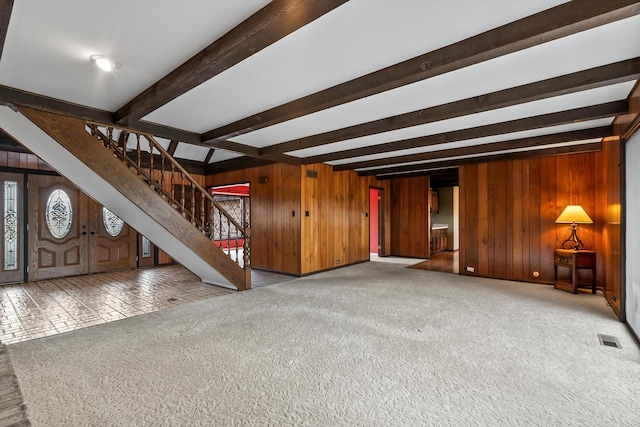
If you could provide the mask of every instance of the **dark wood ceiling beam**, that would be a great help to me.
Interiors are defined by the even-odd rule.
[[[215,151],[215,149],[210,149],[207,154],[204,161],[205,166],[205,168],[207,164],[208,165]]]
[[[231,141],[219,141],[215,146],[216,149],[223,149],[243,154],[250,157],[262,158],[260,151],[258,148],[246,145]],[[275,154],[266,159],[270,162],[279,162],[294,165],[298,165],[302,164],[302,159],[284,154]]]
[[[0,59],[1,59],[5,41],[7,36],[9,24],[14,2],[13,0],[0,0]]]
[[[439,49],[293,101],[210,131],[203,135],[204,140],[208,140],[229,138],[359,99],[475,64],[612,22],[640,13],[640,2],[625,0],[574,0],[469,38]]]
[[[206,165],[205,170],[206,175],[213,174],[235,171],[250,168],[268,165],[275,162],[261,158],[241,157],[219,162],[216,162]]]
[[[602,147],[602,142],[589,143],[569,146],[519,152],[476,157],[465,159],[438,162],[430,163],[428,167],[417,168],[410,172],[396,174],[376,175],[376,178],[381,180],[386,179],[403,178],[430,175],[429,174],[441,169],[472,164],[501,161],[521,159],[526,159],[560,155],[601,151]]]
[[[640,75],[640,57],[623,61],[524,85],[411,112],[298,139],[267,147],[261,150],[262,155],[277,152],[287,152],[314,147],[351,139],[429,123],[525,103],[638,79]]]
[[[107,111],[84,106],[53,98],[0,85],[0,104],[18,107],[24,107],[36,110],[72,117],[107,126],[113,126],[113,114]],[[130,132],[148,133],[155,136],[210,148],[210,144],[202,142],[200,134],[144,121],[138,121],[122,128]],[[217,147],[252,157],[260,157],[259,149],[250,146],[230,141],[222,141]],[[296,165],[301,163],[300,159],[292,156],[278,154],[271,156],[278,161]]]
[[[113,126],[113,114],[108,111],[92,108],[45,96],[0,85],[0,104],[8,105],[18,107],[24,107],[32,109],[76,118],[109,126]],[[146,122],[137,122],[131,126],[127,126],[126,129],[132,132],[146,133],[169,139],[175,139],[193,144],[206,146],[208,145],[201,142],[200,134],[169,127]]]
[[[615,116],[628,111],[628,103],[625,99],[592,106],[579,108],[492,124],[454,131],[369,146],[309,157],[302,160],[304,164],[319,163],[396,151],[410,149],[479,138],[566,124]],[[391,163],[382,159],[370,161],[369,166],[378,166]]]
[[[274,0],[220,38],[134,98],[115,113],[115,123],[125,125],[136,121],[165,104],[235,65],[343,4],[347,0]]]
[[[41,111],[73,117],[89,121],[104,123],[112,123],[112,113],[107,111],[88,107],[33,93],[5,86],[0,85],[0,104],[2,104],[19,107],[25,107]]]
[[[523,138],[505,141],[470,146],[445,150],[441,150],[391,158],[387,164],[398,164],[411,162],[426,161],[456,157],[471,156],[494,153],[507,150],[522,149],[575,141],[582,141],[611,136],[613,131],[612,126],[603,126],[603,127]],[[395,173],[415,170],[417,166],[429,167],[432,163],[423,163],[421,164],[402,165],[394,167],[367,169],[358,173],[362,176]],[[333,166],[335,171],[354,169],[365,167],[373,167],[365,162],[356,163]]]
[[[171,140],[169,145],[167,149],[168,154],[172,156],[174,156],[174,155],[179,143],[177,140]]]

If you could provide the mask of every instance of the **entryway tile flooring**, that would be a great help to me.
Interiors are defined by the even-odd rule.
[[[53,335],[86,327],[157,311],[187,303],[225,295],[236,291],[202,283],[196,276],[181,266],[167,266],[155,268],[131,270],[81,276],[77,276],[0,286],[0,342],[10,344]],[[252,270],[252,287],[255,288],[294,279],[290,276],[256,270]]]

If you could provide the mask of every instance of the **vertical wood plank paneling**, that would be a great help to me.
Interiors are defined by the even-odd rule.
[[[522,274],[516,277],[520,277],[524,280],[532,280],[537,279],[533,274],[534,270],[530,267],[530,259],[531,241],[532,241],[530,224],[532,213],[529,208],[531,203],[530,184],[530,161],[522,161],[522,203],[521,201],[522,210]],[[516,193],[515,197],[518,198]]]
[[[581,154],[487,163],[463,166],[460,170],[461,214],[461,245],[465,249],[460,254],[460,266],[474,266],[475,272],[469,273],[461,269],[461,273],[508,279],[551,283],[553,279],[553,250],[568,236],[566,226],[555,225],[555,219],[568,203],[579,203],[595,215],[596,194],[595,189],[595,153]],[[585,231],[585,244],[595,242],[594,231]],[[539,273],[537,278],[533,272]]]
[[[374,186],[385,190],[385,199],[390,191],[390,181],[377,181],[374,177],[359,177],[355,171],[334,172],[331,166],[323,164],[303,165],[301,175],[301,204],[303,213],[309,210],[309,217],[303,216],[301,230],[301,248],[302,256],[301,275],[369,260],[369,218],[366,214],[369,208],[369,187]],[[390,222],[390,203],[385,202],[385,246],[388,245]],[[317,178],[307,178],[307,170],[317,172]]]
[[[522,160],[515,160],[512,165],[511,173],[507,175],[510,179],[511,187],[508,191],[510,195],[511,205],[508,218],[511,218],[512,235],[508,249],[511,271],[511,277],[526,277],[526,270],[524,267],[523,256],[525,228],[523,222],[524,211],[523,206],[525,200],[523,184],[523,177]]]
[[[252,264],[254,268],[300,275],[300,167],[282,164],[274,164],[219,174],[208,175],[204,180],[206,186],[213,186],[249,182],[251,186],[252,246]],[[267,178],[267,182],[263,184],[259,183],[260,176]]]
[[[596,249],[600,255],[599,258],[600,262],[597,267],[604,285],[604,294],[612,308],[620,315],[621,311],[622,277],[622,261],[621,257],[622,247],[621,224],[621,172],[620,168],[621,156],[621,142],[618,138],[603,141],[603,149],[600,160],[602,167],[600,177],[600,187],[603,217],[600,223],[602,239],[600,246]],[[633,183],[627,183],[627,191],[633,191]]]
[[[506,248],[508,235],[511,233],[510,224],[507,220],[506,211],[508,207],[506,191],[506,187],[507,175],[506,177],[507,165],[512,162],[497,162],[493,164],[493,173],[492,177],[493,183],[493,213],[492,222],[494,223],[492,236],[494,241],[493,248],[493,262],[491,266],[494,273],[491,275],[506,277],[507,275]]]
[[[553,261],[554,251],[557,247],[557,237],[555,221],[557,217],[557,180],[556,176],[557,168],[557,157],[544,157],[540,159],[541,170],[540,173],[540,211],[539,215],[540,221],[540,279],[547,282],[553,281],[554,277],[554,272]]]
[[[529,237],[529,267],[532,275],[536,272],[540,273],[540,196],[540,159],[531,159],[529,162]]]
[[[19,168],[20,166],[20,160],[19,153],[13,152],[8,152],[7,155],[7,165],[8,167]]]
[[[476,211],[477,209],[477,242],[478,246],[477,253],[477,262],[478,266],[476,270],[477,275],[489,276],[489,214],[488,210],[489,196],[488,188],[489,182],[489,169],[487,163],[482,163],[477,166],[478,174],[478,179],[475,184],[478,189]]]

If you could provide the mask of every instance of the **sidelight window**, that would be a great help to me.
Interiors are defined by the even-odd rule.
[[[66,192],[60,189],[56,189],[50,196],[46,205],[46,223],[50,232],[54,238],[61,239],[65,237],[69,232],[71,228],[73,217],[73,211],[71,201]]]
[[[4,184],[4,269],[5,271],[18,269],[18,211],[18,183],[15,181],[5,181]]]
[[[142,236],[142,257],[145,258],[150,258],[151,256],[151,245],[149,239],[144,236]]]
[[[103,220],[104,226],[107,232],[110,236],[115,237],[119,235],[122,230],[124,225],[124,221],[108,209],[105,207],[103,207]]]

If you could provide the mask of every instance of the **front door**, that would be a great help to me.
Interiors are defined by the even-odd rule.
[[[72,275],[102,272],[135,267],[136,247],[136,232],[110,211],[91,199],[63,177],[29,175],[29,186],[29,261],[28,280],[39,280]]]
[[[66,179],[62,177],[37,175],[30,175],[28,180],[29,184],[28,199],[29,223],[28,242],[29,246],[28,275],[28,281],[71,275],[85,274],[89,272],[88,251],[88,206],[89,198]]]
[[[95,273],[130,268],[134,268],[136,263],[136,232],[108,209],[91,199],[89,205],[90,212],[89,225],[89,273]]]

